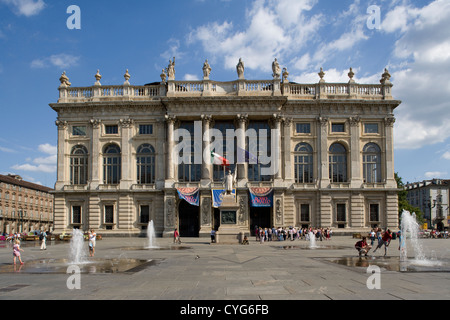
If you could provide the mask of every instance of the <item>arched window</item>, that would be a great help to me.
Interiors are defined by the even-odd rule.
[[[121,179],[121,150],[119,146],[115,145],[109,145],[105,147],[103,154],[103,184],[119,184]]]
[[[367,143],[363,149],[363,178],[366,183],[381,183],[381,149],[377,144],[373,143]]]
[[[70,157],[70,185],[86,185],[88,178],[88,152],[87,148],[81,145],[76,145],[72,150]]]
[[[313,149],[309,144],[305,143],[300,143],[295,147],[294,154],[294,161],[295,169],[294,167],[295,175],[295,183],[313,183]]]
[[[347,182],[347,150],[341,143],[336,143],[330,146],[329,153],[329,174],[330,178],[333,183]]]
[[[137,184],[153,184],[155,181],[155,151],[153,147],[149,144],[143,144],[138,148],[137,153]]]

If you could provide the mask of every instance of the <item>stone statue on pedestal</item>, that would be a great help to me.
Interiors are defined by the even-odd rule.
[[[272,65],[273,74],[273,78],[276,79],[280,79],[281,75],[281,68],[276,58],[275,59]]]
[[[204,79],[209,79],[210,74],[212,69],[209,64],[207,58],[203,66],[203,73]]]
[[[239,79],[244,79],[244,73],[245,69],[244,62],[243,63],[242,58],[240,58],[239,61],[238,65],[236,67]]]

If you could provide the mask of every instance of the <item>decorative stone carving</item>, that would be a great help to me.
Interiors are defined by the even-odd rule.
[[[358,117],[350,117],[349,120],[350,124],[352,127],[357,126],[358,126],[361,120],[360,117],[356,116]]]
[[[169,64],[166,70],[166,72],[168,76],[168,80],[175,80],[175,58],[174,56],[173,61],[169,59]]]
[[[211,74],[212,69],[209,64],[207,58],[203,66],[203,79],[205,80],[209,80],[210,72]]]
[[[350,70],[348,74],[349,78],[350,78],[349,83],[355,83],[355,79],[354,81],[353,78],[355,74],[352,69],[351,67]]]
[[[390,83],[390,80],[391,76],[387,68],[385,68],[384,73],[382,75],[382,79],[380,81],[381,84],[385,84]]]
[[[164,85],[166,83],[167,77],[165,69],[162,69],[162,72],[160,76],[161,77],[161,81]]]
[[[293,118],[284,118],[283,124],[284,122],[284,126],[288,127],[292,127],[291,126],[293,122]]]
[[[240,198],[239,203],[239,217],[238,217],[240,226],[241,225],[244,225],[247,220],[247,198],[243,196],[243,197]]]
[[[318,117],[317,119],[319,123],[320,121],[321,126],[324,127],[328,125],[328,123],[329,119],[324,117]]]
[[[239,62],[236,67],[239,80],[240,79],[245,79],[244,74],[245,68],[243,60],[242,62],[242,57],[241,59],[240,57]]]
[[[165,116],[166,122],[174,124],[177,122],[177,117],[173,115],[167,115]]]
[[[94,85],[97,86],[101,86],[100,79],[101,81],[102,77],[99,72],[99,70],[97,70],[97,72],[95,76],[96,81]]]
[[[394,117],[386,117],[385,120],[385,125],[389,127],[393,127],[396,121],[396,118]]]
[[[282,216],[281,200],[279,199],[277,199],[276,202],[276,220],[278,225],[281,225],[283,223]]]
[[[57,120],[55,123],[56,126],[58,126],[58,129],[66,129],[68,126],[68,122],[66,121],[61,121]]]
[[[67,76],[65,70],[62,74],[62,75],[59,80],[60,80],[61,84],[60,88],[61,87],[70,87],[71,85],[70,81],[69,83],[69,78]]]
[[[202,224],[204,225],[208,225],[210,224],[211,206],[211,199],[209,198],[204,198],[202,204]]]
[[[99,128],[101,124],[101,120],[97,119],[92,119],[91,118],[90,123],[94,129],[98,129]]]
[[[128,85],[130,84],[129,81],[130,77],[131,79],[131,74],[130,76],[129,72],[127,68],[125,75],[124,74],[125,81],[124,85]]]
[[[288,73],[287,68],[283,68],[282,77],[283,77],[283,81],[284,83],[288,83],[289,81],[288,82],[289,71]]]
[[[238,114],[236,119],[238,123],[242,123],[247,124],[249,119],[248,114]]]
[[[175,212],[174,201],[173,199],[167,199],[166,202],[166,221],[167,227],[174,227]]]
[[[277,60],[277,58],[276,57],[272,65],[273,75],[272,75],[274,79],[280,79],[281,74],[282,74],[280,65],[279,64]]]
[[[320,78],[320,82],[319,80],[320,83],[325,82],[324,78],[325,74],[322,67],[321,66],[320,71],[318,74]]]
[[[124,128],[129,128],[133,125],[134,121],[135,120],[128,118],[130,119],[120,119],[119,122],[120,126]]]

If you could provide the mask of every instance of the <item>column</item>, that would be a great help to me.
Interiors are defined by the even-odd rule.
[[[69,184],[69,181],[66,181],[66,171],[70,170],[70,166],[66,166],[66,162],[68,164],[65,158],[66,150],[66,145],[65,143],[67,135],[68,123],[67,121],[59,121],[59,120],[54,123],[58,126],[58,149],[57,172],[57,181],[55,185],[55,190],[63,190],[64,186]]]
[[[167,145],[166,154],[167,159],[166,163],[167,167],[166,168],[166,179],[172,181],[172,183],[175,179],[175,170],[173,158],[174,140],[174,129],[176,120],[176,116],[166,116],[167,130],[167,136],[166,147]]]
[[[284,121],[284,132],[283,136],[284,138],[283,149],[284,158],[283,156],[284,168],[284,179],[286,180],[290,180],[293,182],[294,177],[293,177],[291,156],[292,150],[291,146],[292,126],[293,119],[291,118],[286,118]]]
[[[91,153],[90,162],[89,178],[90,182],[90,190],[97,190],[100,183],[101,162],[102,160],[101,158],[102,150],[100,150],[100,144],[99,142],[100,138],[101,120],[93,119],[90,121],[92,128],[91,142],[91,146],[90,155]]]
[[[246,137],[245,133],[247,129],[246,129],[248,122],[248,115],[239,115],[241,114],[237,115],[237,123],[238,129],[240,132],[237,137],[238,140],[237,143],[238,150],[237,148],[238,158],[239,158],[240,150],[239,148],[246,150],[247,150],[246,141]],[[244,163],[238,163],[237,166],[237,179],[245,182],[247,180],[248,164],[248,163],[244,161]],[[245,158],[245,154],[241,155]],[[238,185],[240,185],[240,181],[238,181]]]
[[[272,143],[271,149],[272,165],[273,170],[275,170],[274,175],[275,180],[282,180],[282,164],[281,160],[282,150],[281,127],[281,123],[285,120],[279,115],[274,115],[273,119],[273,129],[276,131],[272,133],[272,139],[271,143]]]
[[[392,116],[385,119],[385,139],[386,143],[385,146],[385,167],[386,187],[391,188],[397,188],[397,184],[395,179],[394,170],[394,133],[393,135],[394,124],[396,119]]]
[[[211,150],[210,149],[211,138],[210,133],[211,125],[213,120],[211,115],[202,115],[201,117],[203,125],[203,143],[202,141],[203,149],[202,174],[202,186],[210,184],[212,180],[213,164],[209,161],[210,157]]]
[[[158,120],[156,124],[156,130],[158,138],[156,144],[156,170],[155,174],[156,188],[160,189],[164,188],[165,173],[166,167],[165,163],[164,146],[165,126],[165,122],[162,120]]]
[[[350,161],[351,169],[350,184],[351,188],[360,188],[363,182],[361,174],[361,162],[360,139],[360,122],[361,122],[359,117],[351,117],[350,120],[351,147],[351,155],[350,153],[351,163]]]
[[[328,118],[320,117],[319,116],[318,121],[320,125],[318,129],[319,144],[318,146],[319,150],[318,155],[318,177],[320,180],[319,186],[321,189],[326,188],[330,185],[328,157]]]
[[[122,139],[121,148],[122,175],[120,183],[120,189],[130,190],[130,189],[134,179],[132,177],[132,165],[136,163],[136,161],[132,159],[131,149],[131,145],[129,142],[132,136],[132,129],[134,120],[130,119],[120,119],[119,124],[121,128],[121,135]]]

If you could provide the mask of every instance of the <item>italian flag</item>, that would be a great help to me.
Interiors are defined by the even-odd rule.
[[[212,164],[217,165],[226,166],[230,166],[230,162],[228,160],[221,156],[216,153],[212,152],[211,153],[211,160]]]

